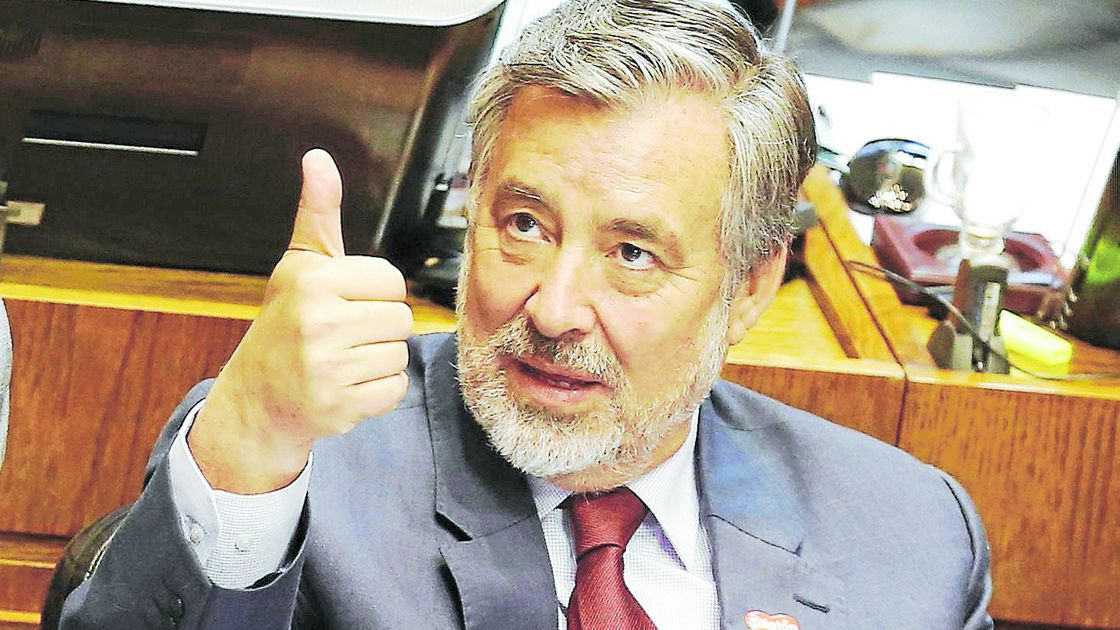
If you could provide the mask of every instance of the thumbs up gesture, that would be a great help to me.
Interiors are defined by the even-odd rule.
[[[261,311],[214,384],[187,437],[191,452],[212,487],[244,494],[266,492],[286,485],[302,471],[315,438],[345,433],[364,419],[393,410],[407,389],[408,338],[413,322],[402,274],[387,259],[345,255],[340,222],[341,178],[330,154],[318,149],[307,152],[302,161],[303,185],[290,244],[270,277]]]

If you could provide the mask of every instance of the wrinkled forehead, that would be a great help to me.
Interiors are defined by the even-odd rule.
[[[729,150],[724,121],[718,105],[708,96],[686,92],[676,92],[626,108],[608,107],[550,89],[527,87],[517,93],[499,127],[485,186],[491,194],[515,180],[558,195],[574,190],[600,198],[606,203],[622,203],[627,199],[660,207],[682,206],[718,210],[729,175]]]

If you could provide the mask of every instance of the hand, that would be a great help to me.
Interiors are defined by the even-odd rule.
[[[364,419],[391,411],[399,403],[407,388],[408,339],[413,322],[402,274],[384,258],[345,255],[340,223],[341,179],[333,160],[324,150],[310,150],[303,158],[303,184],[290,245],[270,276],[260,313],[219,375],[187,438],[193,455],[212,487],[244,494],[266,492],[286,485],[301,472],[315,439],[347,432]]]

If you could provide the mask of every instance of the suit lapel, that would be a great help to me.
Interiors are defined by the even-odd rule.
[[[786,463],[782,444],[768,442],[769,428],[734,426],[723,418],[731,418],[734,411],[721,408],[717,392],[713,392],[713,399],[702,405],[698,441],[698,473],[701,497],[701,508],[713,550],[713,566],[721,607],[721,626],[727,630],[748,628],[744,617],[748,611],[757,610],[772,614],[787,614],[797,619],[802,630],[843,628],[847,626],[839,580],[805,562],[801,554],[805,536],[800,497],[791,469]]]
[[[482,430],[465,410],[457,383],[455,337],[451,337],[435,354],[425,376],[428,415],[435,461],[436,513],[461,540],[440,547],[459,594],[465,627],[469,630],[556,629],[556,597],[551,565],[532,497],[524,477],[491,449]]]

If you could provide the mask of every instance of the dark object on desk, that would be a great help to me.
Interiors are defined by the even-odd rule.
[[[953,293],[953,304],[964,317],[965,322],[951,314],[939,324],[932,334],[927,346],[937,365],[942,368],[947,369],[1005,374],[1009,373],[1005,347],[997,327],[1007,287],[1008,259],[998,254],[960,262]]]
[[[299,190],[300,154],[316,145],[332,152],[344,178],[343,229],[348,253],[386,255],[396,262],[428,255],[421,251],[430,239],[424,211],[460,138],[469,85],[490,54],[504,4],[489,0],[469,0],[411,15],[388,0],[348,3],[355,15],[306,17],[251,12],[277,10],[257,1],[245,13],[116,2],[43,2],[39,0],[8,0],[0,4],[0,71],[0,135],[9,199],[48,203],[49,211],[40,227],[8,230],[9,252],[90,261],[247,273],[268,274],[288,243]],[[270,3],[300,5],[314,13],[316,3]]]
[[[925,195],[924,173],[930,149],[922,143],[901,139],[881,139],[866,143],[849,159],[835,151],[823,146],[818,149],[817,161],[840,174],[840,186],[849,205],[854,209],[864,214],[908,215],[917,209]]]
[[[1120,154],[1115,162],[1100,205],[1078,260],[1067,297],[1067,328],[1070,333],[1093,344],[1120,349],[1120,181]]]
[[[870,142],[861,147],[848,162],[847,172],[842,174],[840,184],[851,207],[865,214],[907,215],[914,211],[925,196],[924,175],[930,149],[922,143],[899,139],[884,139]]]
[[[888,216],[879,216],[875,218],[871,245],[884,267],[924,286],[955,285],[959,264],[952,259],[938,258],[938,252],[957,243],[960,231],[953,227],[911,222]],[[1013,261],[1007,278],[1008,290],[1004,300],[1004,308],[1029,317],[1037,311],[1044,298],[1062,283],[1055,271],[1059,268],[1057,258],[1042,235],[1027,233],[1011,233],[1005,237],[1005,252]],[[902,302],[913,304],[926,304],[925,299],[915,292],[895,286]]]

